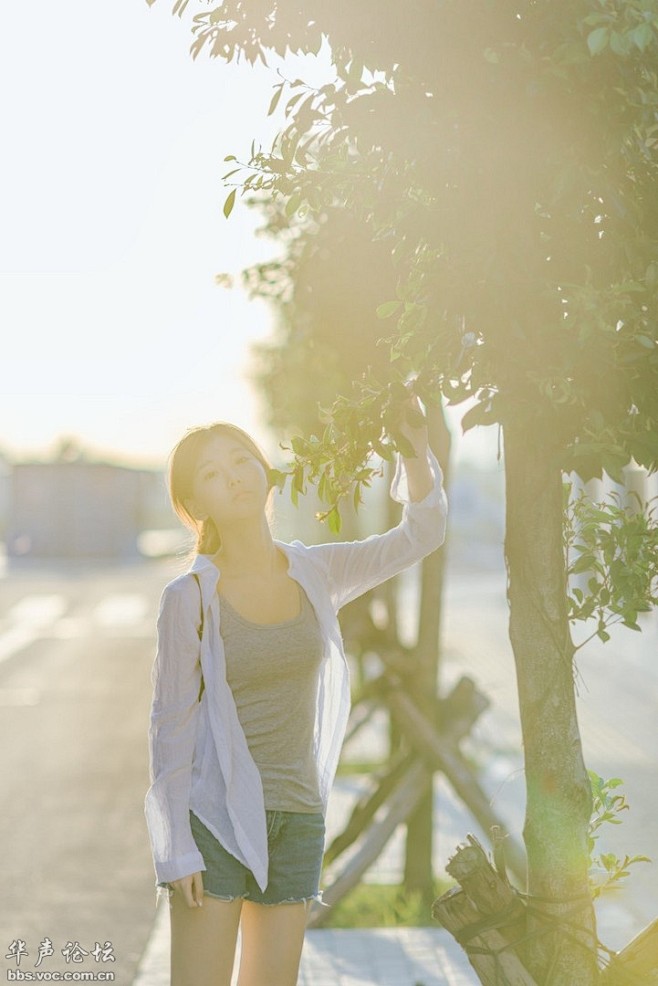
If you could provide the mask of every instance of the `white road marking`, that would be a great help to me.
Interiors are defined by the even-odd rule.
[[[148,603],[145,596],[138,594],[113,594],[106,597],[95,609],[93,614],[95,622],[103,627],[134,625],[140,623],[146,618],[148,611]]]
[[[42,636],[45,628],[54,624],[67,608],[66,598],[59,594],[32,594],[25,597],[9,609],[3,622],[8,627],[0,636],[0,662],[4,661]]]
[[[83,638],[100,632],[103,636],[125,636],[151,638],[154,631],[155,622],[147,596],[136,593],[112,593],[86,612],[68,616],[64,615],[69,607],[70,600],[63,594],[32,593],[22,598],[7,610],[0,622],[0,664],[42,637],[61,639]],[[7,702],[0,698],[0,706]]]
[[[0,707],[36,706],[39,702],[41,693],[37,688],[29,687],[16,687],[18,688],[0,689]]]
[[[14,623],[24,623],[38,627],[43,627],[56,621],[65,611],[67,607],[67,601],[64,595],[58,594],[30,594],[11,607],[7,614],[7,618]]]
[[[17,651],[22,649],[30,644],[39,637],[40,632],[39,628],[26,626],[17,626],[11,628],[4,633],[0,635],[0,663],[10,657]]]
[[[76,639],[83,638],[92,634],[94,627],[89,617],[71,616],[67,616],[57,621],[55,625],[48,631],[48,636],[57,639]]]

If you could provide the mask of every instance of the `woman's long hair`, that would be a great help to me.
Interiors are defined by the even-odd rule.
[[[185,505],[185,501],[192,496],[193,479],[200,453],[211,438],[226,435],[234,438],[259,461],[265,470],[271,491],[273,486],[270,476],[272,467],[262,450],[244,430],[235,425],[225,422],[218,422],[188,430],[172,451],[169,458],[168,481],[169,496],[174,510],[184,524],[196,537],[193,553],[215,554],[221,546],[221,538],[213,519],[199,520],[191,515]]]

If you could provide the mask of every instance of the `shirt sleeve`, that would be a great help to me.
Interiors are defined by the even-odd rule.
[[[157,879],[161,882],[169,882],[205,869],[203,858],[196,845],[190,828],[189,809],[192,768],[196,739],[201,678],[200,649],[197,628],[198,593],[192,598],[190,579],[173,582],[163,590],[157,623],[157,648],[151,675],[153,694],[148,738],[150,786],[145,799],[145,813]]]
[[[307,549],[311,557],[323,570],[336,611],[365,592],[409,567],[439,547],[445,539],[447,516],[447,500],[443,486],[442,470],[434,454],[428,448],[428,458],[433,480],[433,487],[423,500],[410,501],[402,460],[398,454],[395,474],[391,484],[390,496],[403,504],[402,518],[397,526],[382,534],[375,534],[363,540],[312,545]]]

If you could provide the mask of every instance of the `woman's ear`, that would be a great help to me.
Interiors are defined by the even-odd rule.
[[[192,518],[200,522],[205,522],[208,518],[208,514],[199,508],[196,502],[193,498],[183,500],[185,508]]]

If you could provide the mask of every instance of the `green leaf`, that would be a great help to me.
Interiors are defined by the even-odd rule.
[[[293,477],[293,489],[298,493],[304,494],[305,490],[304,485],[304,470],[303,465],[299,464],[295,466]]]
[[[624,619],[621,624],[631,629],[636,631],[641,632],[641,628],[638,623],[630,619],[625,619]]]
[[[329,513],[327,517],[329,528],[333,533],[338,534],[341,529],[341,517],[337,506],[334,506]]]
[[[347,78],[352,85],[358,86],[361,82],[364,67],[362,62],[361,62],[354,57],[352,57],[348,73]]]
[[[289,198],[285,208],[285,214],[287,218],[291,218],[297,211],[302,202],[302,197],[299,192],[295,192]]]
[[[376,310],[377,318],[383,319],[388,318],[399,310],[401,306],[401,302],[398,300],[392,300],[379,305]]]
[[[283,90],[284,82],[274,87],[276,91],[275,92],[271,100],[267,114],[267,116],[271,116],[275,111],[281,97]]]
[[[394,455],[392,448],[388,445],[378,440],[373,440],[373,448],[380,457],[386,461],[393,461]]]
[[[610,38],[610,49],[616,54],[622,56],[628,54],[630,49],[630,44],[626,37],[620,34],[616,31],[612,31]]]
[[[305,96],[304,92],[298,92],[287,102],[285,110],[287,116],[290,112],[299,101],[301,99]]]
[[[606,473],[617,483],[623,484],[623,477],[622,470],[628,462],[626,458],[608,451],[604,451],[601,455],[601,463]]]
[[[276,486],[281,491],[283,490],[288,474],[272,467],[269,471],[269,479],[272,486]]]
[[[588,35],[587,40],[588,47],[591,55],[594,56],[602,52],[607,46],[609,39],[609,29],[606,27],[601,27],[594,30]]]
[[[629,35],[635,45],[643,52],[653,39],[653,31],[651,27],[648,23],[644,22],[631,31]]]
[[[413,428],[420,428],[424,426],[426,422],[425,417],[422,412],[413,407],[406,408],[405,417],[406,422]]]
[[[224,204],[223,209],[223,213],[226,218],[229,217],[234,207],[237,189],[233,189],[229,194]]]
[[[593,569],[594,561],[594,556],[590,553],[583,553],[574,563],[569,569],[570,573],[575,575],[587,572]]]
[[[491,408],[491,401],[485,400],[476,404],[465,413],[461,420],[462,433],[464,433],[474,426],[483,425],[489,425],[495,422],[496,419],[492,413]]]

